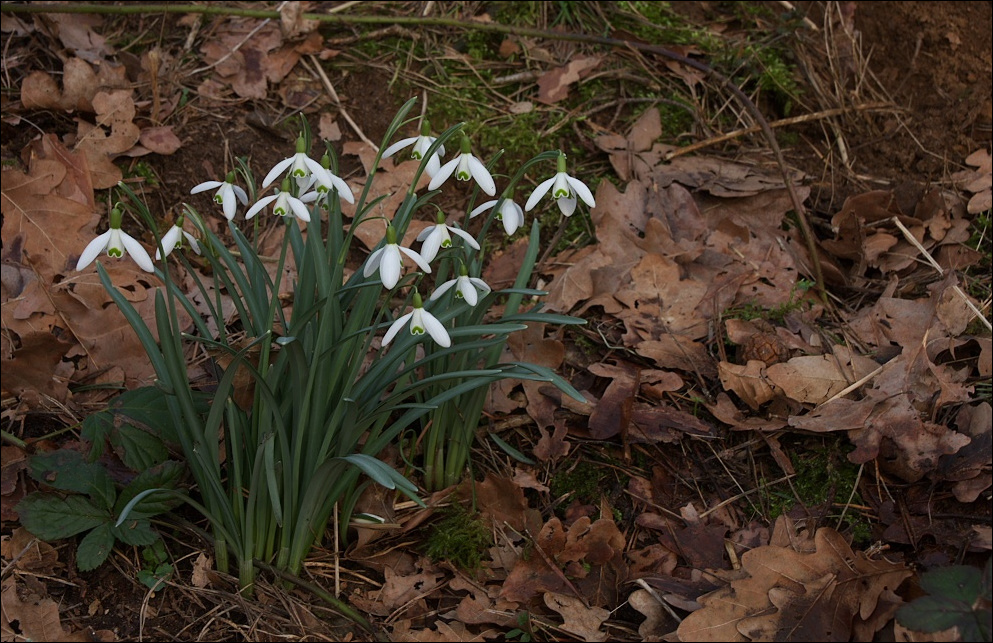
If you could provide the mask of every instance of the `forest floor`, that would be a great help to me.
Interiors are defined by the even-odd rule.
[[[144,11],[60,14],[17,12],[40,2],[2,5],[3,308],[2,640],[394,640],[398,641],[947,640],[990,632],[991,466],[991,2],[304,2],[227,4],[215,14]],[[164,549],[119,544],[94,571],[78,570],[75,538],[42,543],[20,525],[18,502],[47,488],[30,459],[60,449],[87,451],[80,422],[110,405],[119,389],[150,381],[149,364],[92,270],[74,271],[79,252],[105,225],[114,187],[123,179],[168,226],[187,204],[215,213],[208,193],[189,195],[194,184],[222,177],[244,158],[259,176],[292,153],[302,115],[339,156],[341,175],[356,193],[396,111],[412,96],[437,133],[462,120],[483,160],[502,150],[503,173],[544,150],[564,150],[572,173],[592,188],[597,204],[564,219],[553,206],[526,213],[540,221],[542,245],[535,283],[548,310],[585,318],[584,326],[534,326],[510,339],[507,354],[553,368],[587,398],[583,405],[538,382],[494,384],[466,483],[428,498],[426,509],[385,494],[366,498],[394,529],[352,528],[347,548],[326,537],[308,558],[303,575],[365,614],[375,631],[364,631],[304,589],[289,590],[262,572],[251,601],[210,565],[211,548],[178,522],[163,524]],[[521,232],[494,240],[484,277],[495,289],[511,285],[527,241]],[[150,311],[154,281],[129,262],[108,262],[113,280]],[[414,164],[396,156],[374,172],[378,194],[389,196],[411,178]],[[465,189],[442,193],[437,203],[446,214],[463,217],[470,199]],[[121,485],[133,476],[112,446],[102,461]],[[898,609],[927,594],[938,608],[897,619]],[[277,217],[259,216],[264,239],[283,229]],[[281,19],[235,15],[245,8],[281,10]],[[351,270],[380,239],[362,235]],[[536,170],[525,175],[527,191],[547,177]],[[303,19],[300,9],[331,18],[320,23]],[[449,540],[453,553],[429,545]]]

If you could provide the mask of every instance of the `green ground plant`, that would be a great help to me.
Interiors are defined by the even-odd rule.
[[[434,561],[447,561],[461,569],[472,572],[476,571],[480,568],[488,548],[493,545],[491,530],[478,513],[460,504],[456,504],[444,512],[444,518],[431,526],[429,535],[426,541],[425,554]]]
[[[819,445],[789,451],[796,474],[789,482],[789,486],[769,487],[762,493],[768,520],[773,521],[779,516],[788,512],[799,504],[813,511],[826,506],[830,509],[824,515],[825,519],[843,521],[851,531],[854,541],[865,544],[872,537],[871,524],[859,514],[844,509],[849,505],[861,505],[863,501],[857,487],[860,475],[859,467],[847,460],[844,455],[844,444],[839,440],[832,440]]]
[[[27,495],[16,507],[23,525],[32,533],[45,540],[58,540],[84,534],[77,547],[76,564],[81,571],[95,569],[107,559],[116,542],[134,546],[152,546],[161,542],[159,534],[152,525],[151,519],[175,508],[180,502],[172,498],[147,497],[132,506],[130,520],[118,524],[118,515],[139,495],[153,489],[179,489],[182,482],[185,468],[181,462],[171,458],[170,446],[178,441],[173,425],[160,421],[168,412],[161,391],[153,386],[122,392],[107,409],[84,418],[80,432],[87,453],[67,448],[32,455],[29,459],[29,475],[39,483],[41,489]],[[103,457],[109,450],[108,457],[118,458],[133,477],[123,486],[114,480]],[[207,408],[205,396],[197,395],[193,402],[202,412]]]
[[[920,575],[920,587],[926,594],[900,607],[896,614],[896,619],[902,626],[918,632],[935,633],[955,628],[960,641],[989,641],[993,635],[993,612],[990,607],[993,600],[993,558],[989,558],[982,570],[972,566],[958,565],[932,569]]]

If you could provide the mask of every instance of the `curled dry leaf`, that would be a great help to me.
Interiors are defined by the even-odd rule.
[[[776,390],[770,385],[770,381],[766,375],[766,363],[758,360],[749,360],[744,366],[721,361],[718,365],[718,372],[724,389],[733,392],[753,410],[758,410],[760,406],[776,397]]]
[[[771,545],[750,550],[741,556],[742,569],[748,576],[733,580],[726,586],[698,599],[703,608],[689,615],[679,626],[677,634],[681,641],[746,641],[750,640],[825,641],[849,641],[856,630],[865,635],[866,624],[881,628],[899,606],[891,599],[892,593],[912,572],[903,564],[871,559],[863,552],[854,552],[841,535],[831,528],[822,528],[815,533],[815,552],[801,553],[791,548]]]
[[[538,78],[538,85],[539,89],[537,101],[547,104],[552,104],[564,99],[568,96],[569,87],[591,72],[602,61],[602,57],[592,56],[577,57],[565,65],[546,72]]]
[[[548,592],[543,595],[546,606],[561,615],[563,619],[562,629],[588,642],[601,642],[607,639],[606,633],[600,630],[603,623],[610,615],[610,611],[602,608],[585,606],[581,598],[552,592]]]

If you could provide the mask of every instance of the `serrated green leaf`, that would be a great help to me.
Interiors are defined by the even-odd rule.
[[[962,641],[990,641],[993,630],[993,613],[989,610],[977,610],[973,612],[973,620],[959,624],[958,630]]]
[[[81,540],[77,549],[77,568],[81,571],[89,571],[94,569],[106,560],[113,548],[115,540],[111,530],[111,523],[105,523],[94,529]]]
[[[152,435],[166,442],[179,442],[168,404],[167,398],[163,394],[162,390],[154,386],[149,386],[124,392],[112,402],[109,410],[113,413],[122,415],[131,420],[137,427],[145,429]],[[198,412],[205,413],[209,407],[206,395],[194,392],[193,398]]]
[[[174,572],[173,566],[169,564],[161,564],[156,567],[154,571],[147,569],[139,570],[137,576],[139,581],[153,591],[157,591],[160,587],[164,586],[164,581],[168,580]]]
[[[42,540],[51,541],[70,537],[105,523],[113,523],[113,517],[108,510],[100,507],[84,496],[74,495],[63,498],[53,494],[37,492],[28,495],[16,507],[22,525],[33,534]]]
[[[125,420],[121,422],[110,435],[109,440],[115,452],[128,467],[136,471],[142,471],[163,462],[169,457],[169,453],[162,439],[151,433],[148,429],[137,426]]]
[[[143,471],[122,490],[114,508],[114,514],[119,515],[125,506],[137,495],[149,489],[175,489],[181,479],[184,467],[181,463],[174,461],[165,462]],[[177,506],[181,502],[173,497],[169,497],[163,494],[151,494],[139,502],[132,510],[130,515],[140,517],[149,517],[166,512]]]
[[[49,453],[34,455],[29,459],[29,474],[36,480],[56,489],[86,494],[92,496],[95,501],[103,503],[108,509],[112,507],[116,498],[116,491],[112,480],[104,467],[98,464],[87,462],[81,453],[66,449],[60,449]]]
[[[147,519],[140,518],[140,519],[131,518],[118,525],[114,525],[111,531],[114,536],[126,544],[136,546],[149,546],[160,540],[160,536]]]
[[[982,590],[983,598],[988,601],[993,601],[993,557],[989,557],[983,571],[982,584],[983,588]]]
[[[978,568],[960,565],[932,569],[922,574],[920,580],[921,589],[933,596],[957,600],[972,605],[980,595],[982,591],[982,573]]]
[[[960,601],[944,599],[934,596],[925,596],[916,599],[910,603],[900,607],[896,614],[896,620],[903,626],[915,631],[931,633],[941,631],[965,623],[974,619],[971,606]]]
[[[102,411],[85,417],[82,423],[81,434],[82,438],[90,443],[90,450],[88,454],[88,458],[89,462],[94,462],[103,455],[108,437],[113,429],[113,424],[114,416],[108,411]]]

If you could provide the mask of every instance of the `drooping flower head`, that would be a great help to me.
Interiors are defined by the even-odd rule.
[[[555,199],[562,214],[568,217],[574,213],[577,205],[577,196],[581,199],[590,207],[595,207],[595,202],[592,192],[583,182],[569,175],[566,171],[566,156],[560,152],[557,161],[557,173],[552,178],[548,179],[537,186],[526,203],[524,210],[529,212],[545,194],[551,189],[551,197]]]
[[[383,152],[382,158],[388,158],[405,148],[412,145],[411,158],[422,161],[430,147],[437,138],[430,135],[430,122],[425,118],[421,125],[420,135],[416,137],[405,138],[390,146]],[[441,158],[445,153],[445,145],[440,145],[436,151],[428,158],[425,168],[426,173],[432,178],[437,174],[441,166]]]
[[[395,230],[392,225],[387,225],[386,242],[384,246],[374,251],[369,257],[363,270],[363,275],[367,278],[378,270],[380,274],[380,278],[384,286],[389,289],[393,289],[397,284],[400,278],[402,270],[402,252],[414,261],[420,269],[429,274],[431,269],[427,261],[417,252],[401,246],[397,243]]]
[[[326,154],[322,157],[321,164],[324,174],[312,174],[303,193],[311,189],[315,189],[319,197],[325,197],[330,194],[331,190],[335,190],[342,199],[350,203],[354,203],[354,196],[346,182],[329,170],[331,161],[329,154]],[[327,202],[322,200],[322,204]]]
[[[482,279],[468,276],[468,271],[464,264],[460,269],[460,276],[454,279],[445,282],[436,289],[429,299],[433,301],[439,298],[446,292],[453,287],[455,288],[455,297],[458,299],[463,299],[471,306],[475,306],[479,300],[477,290],[485,295],[492,290]]]
[[[315,191],[297,198],[292,195],[289,179],[284,179],[281,185],[281,189],[275,194],[263,197],[246,212],[246,219],[252,219],[259,211],[270,203],[274,202],[273,213],[279,216],[293,215],[306,222],[311,221],[310,213],[305,203],[315,201],[319,197]]]
[[[394,321],[383,338],[382,347],[388,345],[408,322],[411,334],[417,336],[427,334],[439,345],[446,348],[451,347],[451,339],[444,325],[433,315],[424,309],[421,296],[415,290],[412,300],[413,310]]]
[[[143,271],[154,273],[154,265],[148,253],[137,240],[121,230],[123,214],[119,208],[113,208],[110,214],[110,226],[108,230],[91,241],[82,252],[77,262],[76,270],[80,271],[86,268],[104,249],[110,257],[121,258],[128,253]]]
[[[174,224],[161,239],[161,248],[157,249],[155,255],[155,260],[158,260],[169,255],[175,249],[182,247],[184,238],[196,254],[200,254],[200,250],[199,243],[195,237],[183,229],[184,215],[180,214]]]
[[[438,171],[434,176],[428,186],[430,190],[437,189],[454,173],[457,180],[464,181],[475,180],[484,193],[490,196],[494,195],[496,191],[495,184],[489,172],[481,161],[471,153],[471,143],[465,134],[461,132],[460,154],[440,167]]]
[[[234,184],[235,174],[233,171],[228,173],[224,182],[214,181],[207,181],[200,184],[191,189],[191,194],[195,194],[216,188],[217,190],[213,198],[215,202],[221,205],[225,216],[229,221],[233,219],[236,212],[238,200],[244,205],[248,205],[248,197],[245,191],[241,187]]]
[[[427,227],[417,236],[416,240],[422,242],[421,255],[427,263],[433,261],[441,248],[448,248],[452,246],[451,232],[460,237],[471,247],[478,251],[480,247],[474,238],[467,232],[461,229],[446,225],[444,212],[439,211],[435,225]]]
[[[503,196],[503,201],[496,214],[497,220],[501,221],[507,234],[511,235],[524,224],[524,216],[522,208],[514,201],[515,190],[511,188],[506,190]],[[469,217],[472,218],[487,210],[494,208],[500,200],[490,200],[479,205],[469,213]]]
[[[284,172],[289,170],[289,176],[295,180],[301,193],[305,192],[315,182],[337,190],[341,198],[350,203],[354,203],[354,197],[346,183],[306,155],[307,148],[305,139],[301,135],[296,141],[296,154],[276,164],[270,171],[263,180],[262,187],[266,188],[272,183]]]

